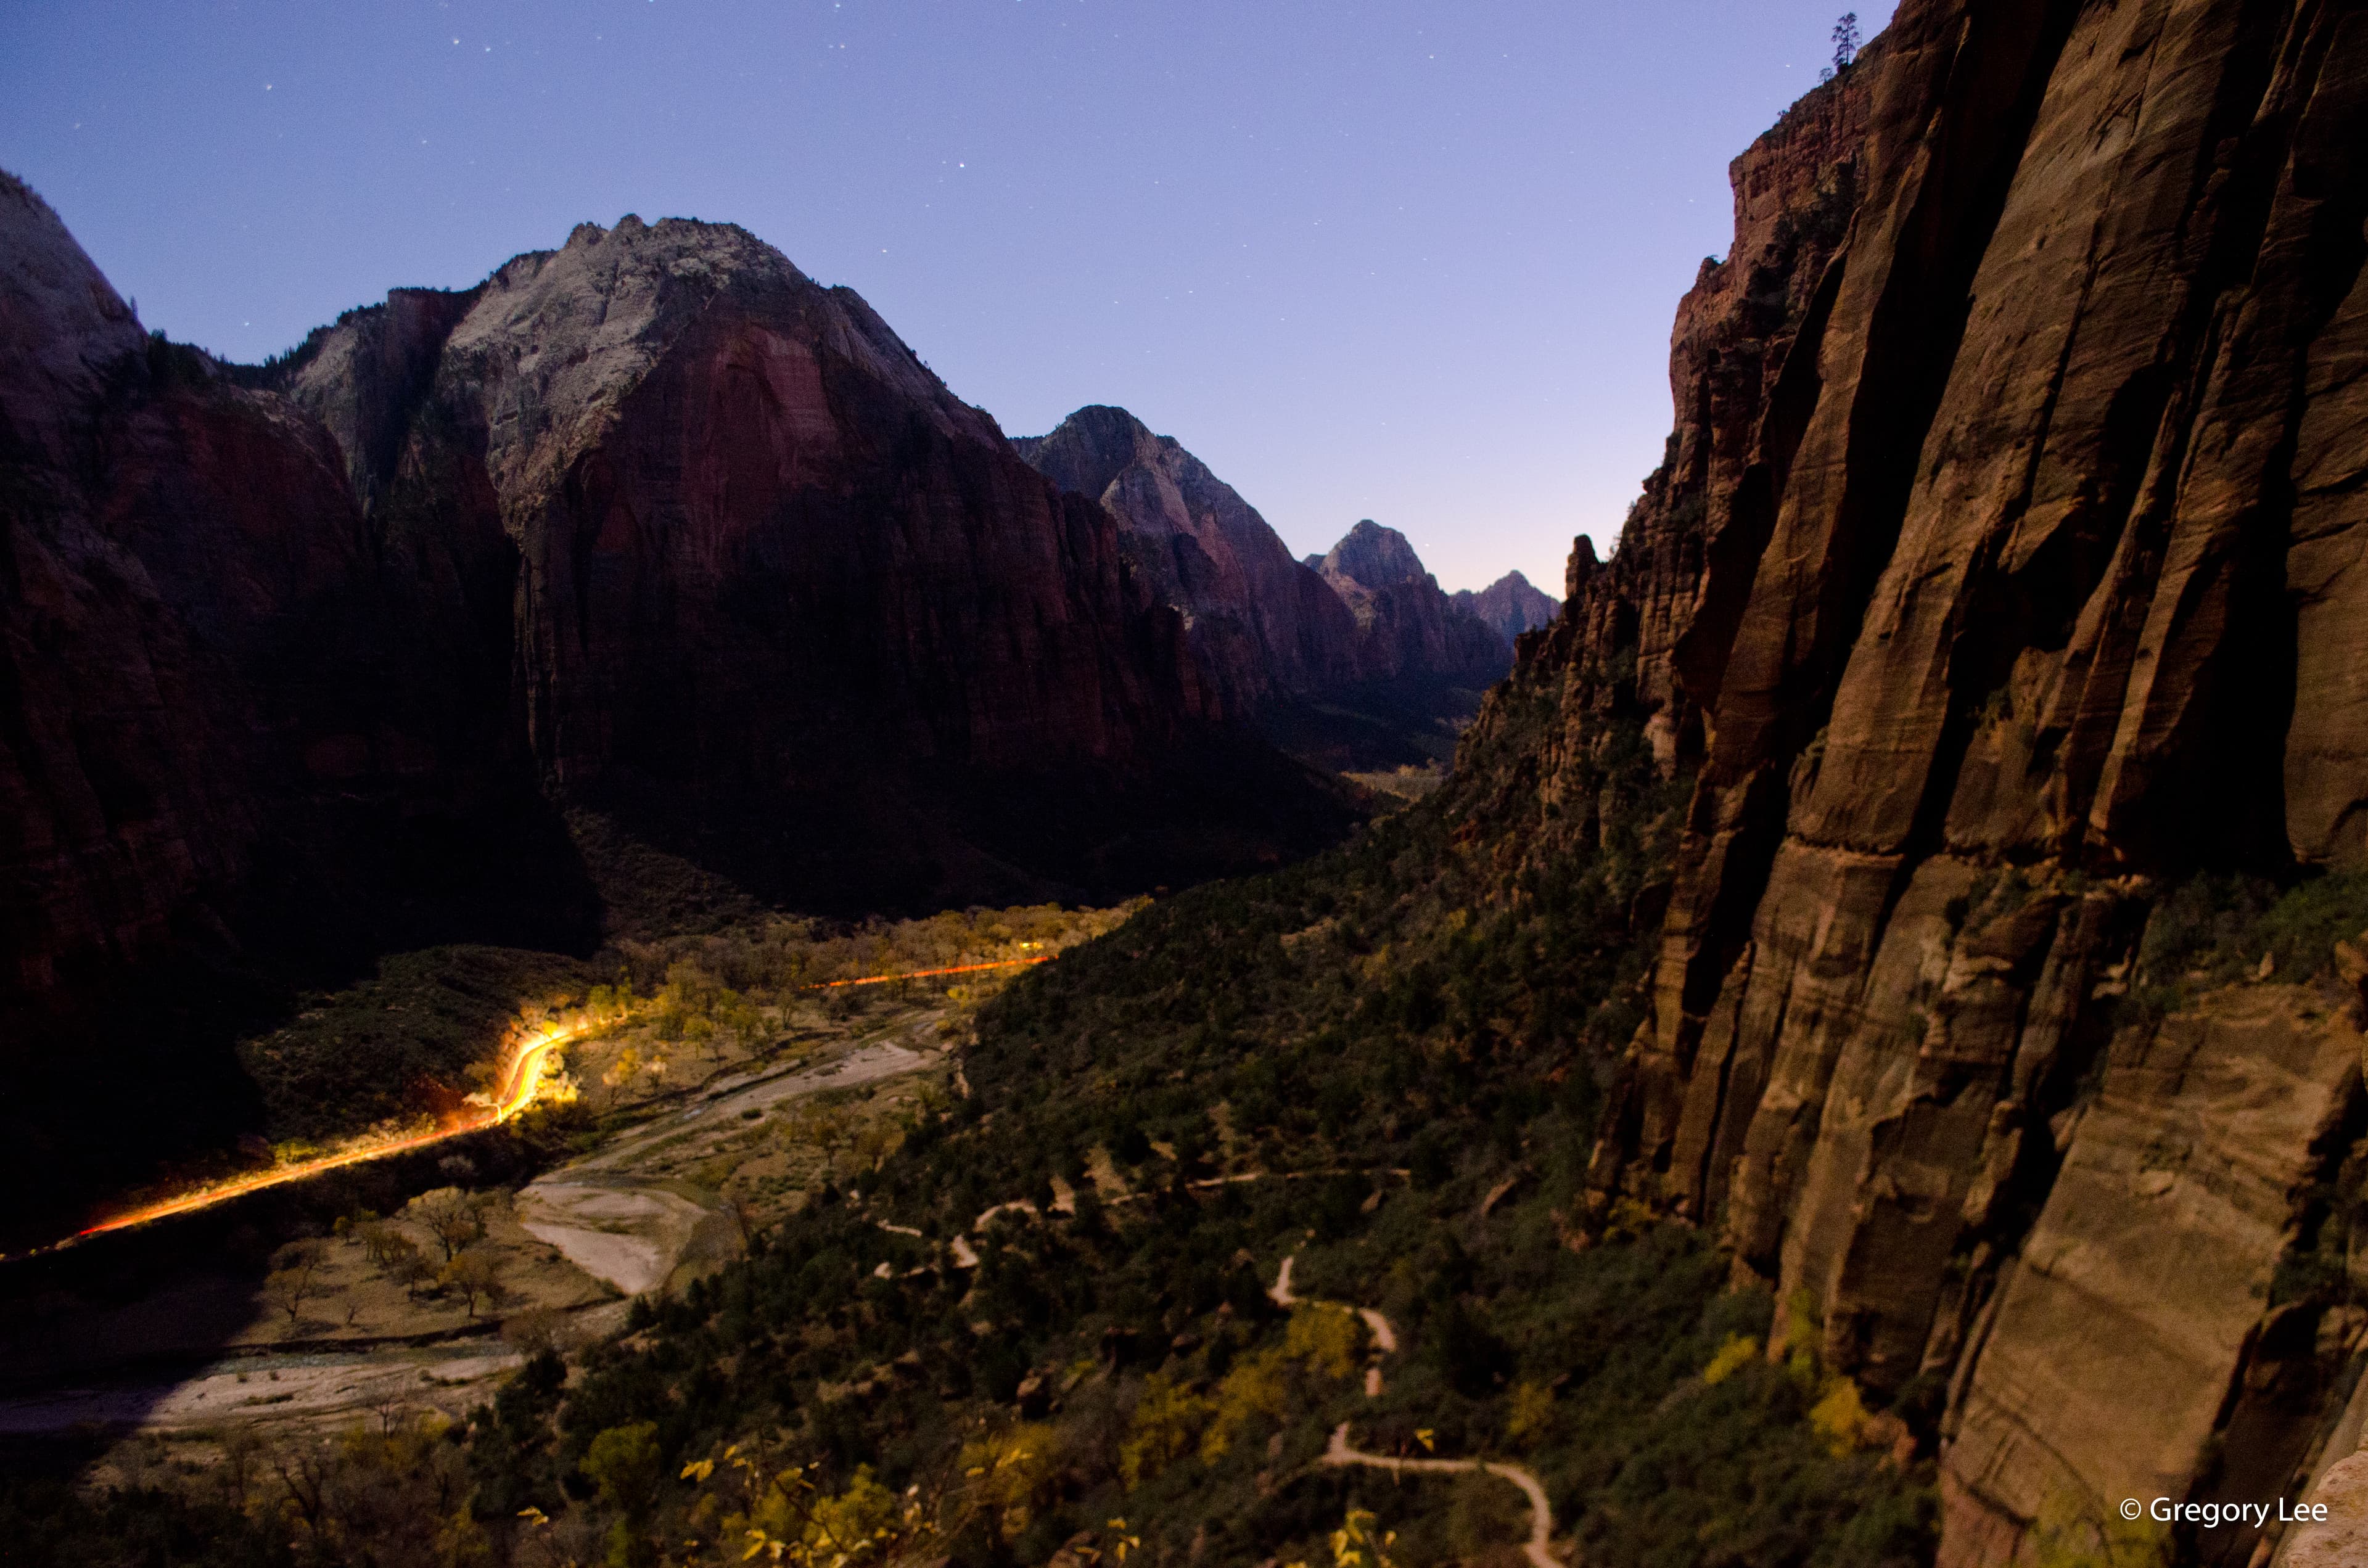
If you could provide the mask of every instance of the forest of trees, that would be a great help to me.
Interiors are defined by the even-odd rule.
[[[0,1531],[38,1562],[721,1563],[752,1557],[836,1568],[860,1561],[1262,1562],[1478,1561],[1511,1550],[1525,1529],[1519,1495],[1486,1477],[1402,1479],[1316,1462],[1338,1422],[1369,1451],[1518,1459],[1541,1479],[1589,1568],[1669,1563],[1874,1568],[1929,1556],[1932,1504],[1912,1387],[1896,1412],[1869,1412],[1804,1348],[1767,1354],[1774,1302],[1725,1290],[1725,1264],[1700,1234],[1590,1192],[1584,1180],[1610,1063],[1642,1016],[1653,886],[1665,880],[1684,783],[1657,777],[1639,733],[1622,731],[1597,758],[1588,824],[1550,823],[1534,791],[1483,792],[1487,759],[1321,860],[1166,899],[996,997],[964,1058],[970,1097],[911,1121],[857,1199],[831,1186],[733,1267],[671,1300],[637,1303],[627,1334],[569,1362],[545,1352],[464,1423],[404,1421],[71,1499],[62,1486],[0,1504]],[[1301,1294],[1379,1308],[1402,1338],[1377,1399],[1351,1373],[1372,1352],[1351,1317],[1277,1307],[1267,1285],[1292,1253]],[[1562,834],[1576,849],[1510,869],[1467,847],[1478,815],[1490,843]],[[1494,732],[1508,746],[1552,710],[1534,696]],[[965,1268],[945,1244],[997,1205]],[[700,972],[753,990],[726,954]]]

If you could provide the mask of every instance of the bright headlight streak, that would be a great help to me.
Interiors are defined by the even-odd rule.
[[[330,1171],[399,1154],[496,1126],[518,1115],[535,1103],[545,1079],[545,1067],[553,1050],[581,1037],[592,1024],[567,1029],[550,1029],[518,1048],[497,1094],[477,1102],[478,1108],[433,1130],[397,1138],[364,1142],[330,1154],[194,1189],[108,1218],[59,1242],[12,1256],[27,1257],[56,1251],[92,1237],[204,1210],[256,1192],[307,1179]],[[802,989],[816,991],[1029,966],[1051,961],[1053,954],[874,975],[811,984]]]

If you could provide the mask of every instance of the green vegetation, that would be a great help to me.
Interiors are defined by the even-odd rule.
[[[2205,991],[2248,980],[2272,977],[2301,983],[2325,975],[2334,964],[2336,946],[2368,932],[2368,873],[2329,872],[2310,877],[2286,889],[2257,876],[2203,874],[2172,890],[2157,903],[2144,933],[2128,1004],[2133,1011],[2157,1016],[2182,1008]]]
[[[213,362],[200,350],[190,345],[173,342],[160,330],[150,333],[145,350],[145,360],[152,382],[158,391],[203,390],[213,381]]]
[[[385,1119],[408,1118],[457,1102],[474,1087],[468,1069],[491,1056],[507,1026],[529,997],[557,1003],[580,995],[598,971],[586,962],[552,953],[461,945],[395,955],[381,960],[373,978],[341,991],[307,997],[299,1015],[272,1034],[241,1042],[240,1063],[261,1092],[267,1126],[273,1140],[319,1140]]]
[[[1702,1237],[1586,1187],[1608,1066],[1643,1015],[1653,887],[1665,881],[1683,784],[1659,779],[1633,728],[1565,778],[1566,814],[1530,788],[1497,791],[1554,709],[1513,688],[1448,786],[1322,860],[1169,899],[1008,986],[983,1008],[954,1108],[909,1112],[894,1151],[755,1240],[748,1258],[669,1301],[637,1302],[625,1336],[586,1352],[577,1375],[541,1355],[457,1436],[469,1482],[462,1507],[422,1497],[417,1516],[446,1519],[445,1557],[376,1550],[374,1562],[652,1562],[951,1561],[973,1566],[1064,1562],[1427,1563],[1503,1555],[1527,1532],[1527,1504],[1497,1477],[1405,1476],[1320,1461],[1341,1422],[1367,1454],[1519,1460],[1545,1485],[1560,1535],[1590,1567],[1876,1568],[1930,1557],[1928,1475],[1876,1449],[1855,1391],[1799,1353],[1780,1366],[1744,1345],[1769,1327],[1772,1302],[1724,1290],[1725,1263]],[[686,1020],[797,977],[878,960],[885,933],[764,935],[764,927],[628,949],[636,995],[668,988]],[[205,1511],[218,1561],[333,1560],[361,1527],[298,1519],[287,1487],[230,1505],[211,1471],[144,1498],[155,1515]],[[899,928],[897,953],[1028,938],[953,916]],[[1329,1306],[1278,1307],[1267,1289],[1287,1255],[1300,1296],[1384,1312],[1399,1344],[1383,1357],[1357,1317]],[[98,1529],[120,1498],[76,1504]]]
[[[702,1058],[730,1044],[750,1051],[777,1033],[782,1007],[814,986],[854,977],[1049,954],[1124,919],[1128,910],[1073,911],[1052,905],[948,913],[921,920],[849,924],[757,914],[703,899],[699,906],[718,918],[698,922],[692,933],[645,940],[626,937],[589,960],[516,949],[461,945],[398,954],[381,960],[373,977],[340,991],[305,997],[300,1014],[272,1033],[241,1042],[240,1065],[259,1091],[271,1142],[313,1144],[375,1124],[451,1109],[480,1088],[512,1021],[560,1015],[582,1006],[603,1017],[650,1012],[659,1041],[685,1043]],[[1001,976],[966,978],[962,1001],[993,991]],[[854,993],[829,998],[842,1011],[860,1009],[865,998]]]
[[[1419,767],[1406,763],[1388,771],[1350,772],[1344,776],[1375,794],[1384,810],[1392,810],[1425,798],[1436,791],[1444,779],[1444,770],[1436,764]]]

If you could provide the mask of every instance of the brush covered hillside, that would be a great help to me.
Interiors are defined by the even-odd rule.
[[[2345,12],[2211,0],[2144,7],[1907,0],[1886,35],[1736,161],[1736,240],[1683,301],[1672,350],[1679,427],[1611,560],[1575,551],[1563,619],[1525,644],[1440,790],[1324,860],[1170,900],[1013,988],[980,1017],[963,1101],[846,1195],[784,1225],[748,1263],[661,1305],[568,1382],[525,1382],[468,1437],[488,1470],[481,1519],[530,1497],[567,1554],[646,1562],[689,1539],[820,1554],[850,1520],[898,1555],[999,1561],[1320,1561],[1333,1550],[1430,1562],[1512,1553],[1543,1517],[1547,1555],[1594,1565],[2358,1562],[2357,1538],[2247,1524],[2203,1533],[2119,1519],[2112,1499],[2259,1500],[2359,1484],[2362,1101],[2362,657],[2358,533],[2368,37]]]
[[[529,1365],[407,1473],[396,1446],[362,1438],[318,1449],[325,1505],[313,1525],[279,1510],[269,1483],[233,1498],[219,1462],[145,1469],[148,1490],[21,1494],[15,1528],[57,1559],[140,1528],[181,1540],[211,1530],[213,1561],[342,1560],[402,1496],[451,1513],[445,1540],[494,1562],[737,1562],[750,1550],[822,1567],[859,1534],[884,1562],[1084,1562],[1119,1551],[1172,1562],[1330,1561],[1336,1531],[1401,1563],[1515,1560],[1534,1538],[1555,1562],[1909,1564],[1930,1555],[1931,1474],[1905,1423],[1871,1414],[1810,1348],[1771,1363],[1761,1348],[1776,1304],[1765,1290],[1735,1290],[1712,1237],[1588,1187],[1608,1069],[1639,1019],[1687,786],[1660,777],[1635,721],[1605,725],[1580,796],[1552,801],[1522,784],[1560,724],[1554,689],[1534,680],[1502,692],[1442,791],[1316,862],[1165,900],[990,1001],[961,1056],[960,1099],[905,1117],[899,1139],[753,1244],[747,1260],[635,1309],[621,1339]],[[1550,863],[1505,879],[1500,843],[1557,846]],[[265,1449],[291,1463],[308,1439],[282,1437]]]
[[[1509,668],[1512,640],[1465,595],[1445,596],[1401,534],[1363,520],[1327,555],[1296,562],[1265,518],[1173,437],[1156,435],[1124,409],[1093,404],[1075,412],[1045,437],[1018,438],[1012,445],[1031,465],[1065,491],[1096,499],[1119,525],[1125,556],[1153,594],[1182,615],[1187,643],[1212,699],[1292,754],[1329,770],[1443,765],[1485,690]]]
[[[2368,332],[2368,31],[2351,8],[2199,0],[2140,6],[1904,0],[1888,32],[1736,161],[1736,238],[1681,303],[1671,358],[1679,428],[1610,561],[1579,541],[1558,623],[1524,640],[1439,790],[1318,859],[1167,899],[1015,983],[978,1013],[951,1105],[910,1116],[900,1144],[573,1361],[541,1355],[414,1464],[370,1435],[280,1454],[297,1483],[247,1484],[232,1457],[17,1506],[0,1536],[61,1563],[141,1539],[199,1543],[214,1561],[340,1560],[393,1495],[449,1524],[418,1561],[1062,1563],[1584,1563],[1589,1568],[2349,1565],[2368,1560],[2361,1227],[2368,1221],[2368,873],[2360,527]],[[2224,1504],[2317,1496],[2341,1507],[2326,1525],[2158,1526],[2117,1499]]]
[[[584,958],[614,925],[575,827],[595,812],[608,836],[685,859],[768,903],[833,915],[1118,894],[1281,861],[1339,837],[1356,815],[1342,791],[1221,718],[1184,646],[1180,619],[1134,581],[1108,516],[1042,480],[849,290],[823,288],[740,229],[683,221],[579,227],[562,249],[518,256],[472,290],[395,290],[267,367],[233,367],[146,332],[51,210],[18,181],[0,184],[0,1055],[14,1088],[0,1114],[0,1178],[63,1211],[115,1170],[273,1132],[230,1043],[287,1020],[306,988],[341,986],[386,956],[464,943]]]

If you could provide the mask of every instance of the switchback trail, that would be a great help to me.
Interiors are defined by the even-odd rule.
[[[1553,1523],[1549,1502],[1540,1482],[1525,1469],[1508,1463],[1474,1460],[1396,1459],[1360,1452],[1348,1445],[1349,1423],[1343,1422],[1334,1429],[1322,1462],[1333,1466],[1362,1465],[1396,1472],[1422,1472],[1440,1473],[1478,1471],[1500,1477],[1520,1488],[1528,1499],[1531,1515],[1531,1533],[1523,1552],[1534,1568],[1565,1568],[1549,1550]]]
[[[1334,1429],[1321,1462],[1332,1466],[1363,1465],[1397,1473],[1452,1473],[1473,1471],[1487,1473],[1511,1483],[1524,1494],[1531,1510],[1531,1533],[1523,1552],[1534,1568],[1567,1568],[1550,1551],[1554,1524],[1550,1503],[1540,1481],[1525,1468],[1507,1462],[1474,1460],[1399,1459],[1362,1452],[1349,1445],[1349,1423],[1344,1421]],[[1291,1283],[1296,1254],[1284,1256],[1269,1296],[1281,1306],[1310,1304],[1356,1313],[1372,1331],[1377,1349],[1386,1356],[1398,1347],[1393,1327],[1379,1311],[1327,1301],[1311,1301],[1296,1294]],[[1369,1397],[1379,1396],[1383,1388],[1379,1364],[1368,1368],[1366,1392]]]

